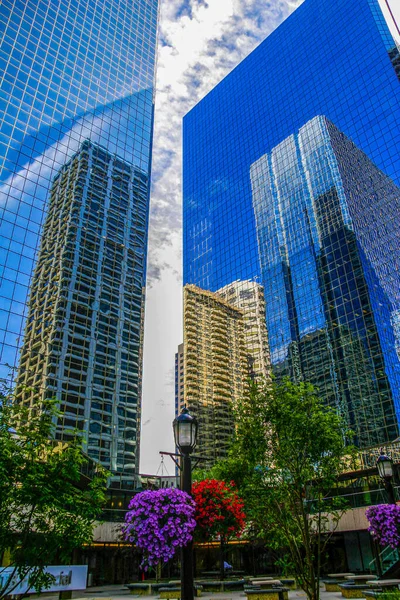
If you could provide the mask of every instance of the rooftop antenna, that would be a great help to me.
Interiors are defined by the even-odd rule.
[[[397,31],[397,32],[400,37],[400,30],[393,13],[389,3],[389,0],[385,0],[385,3],[387,7],[392,19]]]

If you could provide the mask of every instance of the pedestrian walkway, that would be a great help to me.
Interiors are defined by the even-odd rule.
[[[128,589],[126,589],[122,583],[117,585],[108,585],[88,588],[86,591],[79,590],[72,593],[72,600],[119,600],[123,597],[132,599],[139,598],[142,600],[157,600],[157,596],[147,596],[131,595]],[[242,600],[246,597],[243,591],[229,591],[225,592],[212,594],[208,593],[201,596],[201,600]],[[327,592],[321,589],[321,600],[343,600],[340,592]],[[306,599],[306,594],[301,590],[291,590],[289,593],[289,600]],[[50,593],[44,593],[38,596],[35,596],[35,600],[58,600],[58,594]]]

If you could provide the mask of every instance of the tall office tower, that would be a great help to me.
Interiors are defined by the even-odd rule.
[[[244,328],[244,335],[248,365],[248,370],[250,378],[256,381],[262,381],[270,378],[271,372],[271,368],[268,338],[266,326],[266,313],[264,291],[262,286],[256,282],[248,281],[236,281],[231,284],[217,290],[217,294],[224,299],[230,304],[243,310]]]
[[[204,468],[211,467],[215,461],[225,456],[234,431],[233,413],[232,408],[243,396],[248,375],[248,367],[245,344],[243,311],[231,305],[217,295],[188,284],[184,289],[184,394],[189,410],[198,419],[199,425],[197,447],[199,453],[205,454]]]
[[[50,191],[50,204],[43,231],[39,255],[31,285],[27,324],[18,372],[16,399],[34,409],[42,399],[55,397],[60,401],[61,417],[57,420],[56,439],[68,440],[75,429],[82,431],[85,451],[113,472],[134,472],[138,468],[142,347],[144,304],[144,262],[146,241],[147,175],[91,142],[84,142],[81,148],[57,173]]]
[[[397,431],[392,390],[400,379],[400,366],[396,349],[400,341],[392,326],[400,307],[398,276],[400,265],[400,233],[396,215],[400,215],[400,189],[369,160],[355,145],[324,117],[315,117],[251,166],[251,177],[262,274],[267,304],[275,309],[266,313],[274,371],[297,380],[304,379],[317,386],[326,403],[337,407],[346,418],[356,436],[356,442],[363,446],[376,445],[396,435]],[[384,356],[391,367],[385,371]]]
[[[178,351],[175,355],[175,414],[179,415],[185,403],[184,394],[184,343],[178,345]]]
[[[371,226],[355,226],[357,212],[342,208],[350,204],[350,191],[362,184],[353,161],[362,161],[363,182],[371,176],[370,195],[360,192],[359,205],[369,204],[381,231],[391,231],[398,221],[394,210],[381,209],[380,191],[373,191],[373,185],[383,186],[386,194],[391,185],[400,185],[400,82],[396,71],[399,53],[376,0],[304,0],[303,4],[185,116],[183,136],[184,282],[214,292],[237,281],[254,281],[263,285],[266,295],[266,320],[273,372],[279,376],[283,366],[295,377],[313,378],[323,395],[342,409],[356,428],[365,427],[365,432],[358,431],[358,442],[364,446],[399,436],[400,402],[399,356],[392,350],[398,342],[399,313],[381,274],[386,271],[392,277],[391,290],[400,289],[400,272],[394,269],[400,250],[394,245],[391,258],[386,251],[384,240],[367,233],[362,247],[358,231],[373,231]],[[321,200],[319,221],[338,219],[337,230],[347,241],[333,245],[334,232],[327,225],[325,243],[332,244],[333,256],[326,257],[333,271],[318,271],[320,295],[324,312],[318,316],[335,338],[333,347],[319,334],[312,297],[308,298],[305,290],[312,289],[308,277],[314,277],[317,258],[313,255],[316,233],[316,209],[279,225],[283,232],[279,239],[280,265],[267,275],[265,256],[277,249],[273,239],[264,238],[263,257],[259,255],[250,172],[251,166],[264,156],[278,155],[278,149],[291,144],[300,129],[319,115],[323,115],[358,148],[341,152],[330,141],[314,151],[327,154],[326,162],[350,161],[337,180],[330,199]],[[293,215],[300,204],[308,172],[283,152],[279,167],[279,195],[272,200],[277,211],[270,218],[278,221],[289,202]],[[270,293],[270,280],[281,277],[285,263],[287,268],[285,293],[288,310],[297,310],[294,298],[302,291],[305,305],[309,301],[309,310],[273,328],[272,321],[280,314],[282,295]],[[307,230],[312,232],[306,251],[308,268],[293,275],[300,257],[285,256],[286,250],[305,243]],[[277,347],[285,343],[288,328],[297,323],[301,330],[290,332],[290,339],[299,341],[287,347],[287,363],[281,358],[277,360]],[[350,289],[350,281],[341,289],[343,270],[356,279],[358,291]],[[319,186],[326,192],[323,181],[332,181],[329,168],[321,165]],[[351,357],[346,375],[340,370],[347,358]],[[338,311],[341,320],[334,320],[334,311]],[[367,258],[380,256],[380,261]]]
[[[57,203],[67,201],[67,194],[72,192],[75,166],[87,191],[96,191],[98,199],[93,196],[91,218],[98,209],[98,218],[111,219],[107,225],[110,234],[113,225],[119,238],[120,218],[126,209],[135,214],[137,201],[144,202],[140,219],[131,225],[138,228],[138,238],[147,237],[148,204],[154,100],[154,81],[158,0],[111,0],[107,2],[66,0],[60,3],[43,0],[3,0],[0,14],[0,25],[3,35],[0,59],[2,75],[0,122],[0,352],[1,376],[9,376],[9,364],[16,373],[28,313],[31,327],[39,333],[42,316],[39,307],[44,283],[32,278],[41,237],[43,252],[53,243],[41,233],[48,209],[53,215],[60,209],[66,220],[61,224],[46,222],[46,232],[58,231],[60,236],[67,236],[68,219],[78,218],[74,211],[69,217],[65,206],[61,209]],[[129,275],[144,287],[145,275],[146,245],[141,242],[132,250],[143,265],[135,262],[135,272]],[[137,402],[139,415],[140,397],[140,348],[135,370],[130,372],[128,387],[138,385]],[[120,450],[109,459],[107,448],[93,449],[93,455],[101,453],[106,463],[117,459],[118,472],[122,469]],[[114,417],[105,417],[105,405],[96,416],[103,415],[95,428],[109,427],[109,418],[115,419],[116,404],[112,409]],[[83,356],[74,355],[74,368],[84,374],[89,368]],[[72,422],[91,416],[89,406],[82,418],[81,405],[77,403],[75,419],[70,409],[68,419]],[[79,308],[72,296],[66,299],[66,315]],[[83,294],[93,292],[93,280],[88,286],[82,280],[82,296],[79,307],[83,306]],[[60,367],[55,384],[59,391],[66,383]],[[117,238],[113,252],[116,259],[125,253]],[[126,199],[126,178],[130,180],[129,208],[122,207]],[[83,321],[101,307],[87,306],[88,314],[79,316]],[[54,262],[48,285],[55,284],[57,266]],[[109,300],[110,314],[104,317],[112,329],[113,309]],[[111,211],[121,201],[120,216],[111,217]],[[38,268],[47,277],[44,253]],[[117,194],[118,178],[121,189],[120,201],[107,194]],[[110,347],[106,368],[113,370]],[[88,229],[79,233],[79,239],[89,236]],[[82,211],[87,210],[86,197],[82,196]],[[122,346],[118,346],[115,357],[123,355]],[[59,263],[60,277],[64,276],[64,264]],[[27,299],[32,284],[31,302],[28,310]],[[129,334],[118,331],[117,341]],[[78,200],[79,192],[75,183],[73,192]],[[81,223],[90,216],[80,213]],[[60,189],[62,180],[66,186],[65,192]],[[43,322],[41,336],[48,326]],[[88,173],[94,159],[93,174]],[[134,461],[130,455],[129,472]],[[102,151],[105,165],[100,166]],[[99,333],[91,329],[92,338]],[[53,343],[41,337],[44,344]],[[121,362],[115,369],[124,369]],[[85,152],[93,158],[84,159]],[[129,448],[136,439],[133,434]],[[54,249],[60,248],[54,239]],[[39,309],[32,310],[36,301]]]

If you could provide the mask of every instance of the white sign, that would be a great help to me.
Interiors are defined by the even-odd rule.
[[[86,589],[87,585],[87,565],[71,566],[51,566],[47,567],[45,571],[55,577],[54,583],[48,588],[42,591],[51,592],[57,592],[61,591]],[[14,567],[9,567],[2,569],[0,566],[0,590],[5,588],[7,583],[11,594],[25,594],[28,590],[27,577],[13,589],[14,585],[18,582],[18,577],[14,578],[14,584],[10,579],[14,571]],[[32,588],[30,591],[34,591]]]

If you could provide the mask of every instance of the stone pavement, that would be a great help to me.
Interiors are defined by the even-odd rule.
[[[120,600],[124,597],[127,600],[131,599],[148,600],[157,600],[158,596],[148,596],[130,595],[129,590],[125,589],[122,584],[97,587],[91,587],[84,591],[79,591],[73,592],[72,596],[73,600]],[[243,600],[245,596],[243,591],[228,591],[221,593],[206,593],[201,596],[201,600]],[[321,588],[321,600],[343,600],[340,592],[326,592]],[[301,590],[291,590],[289,593],[289,600],[297,600],[306,599],[306,594]],[[58,594],[50,593],[44,593],[38,596],[31,596],[36,600],[58,600]]]

